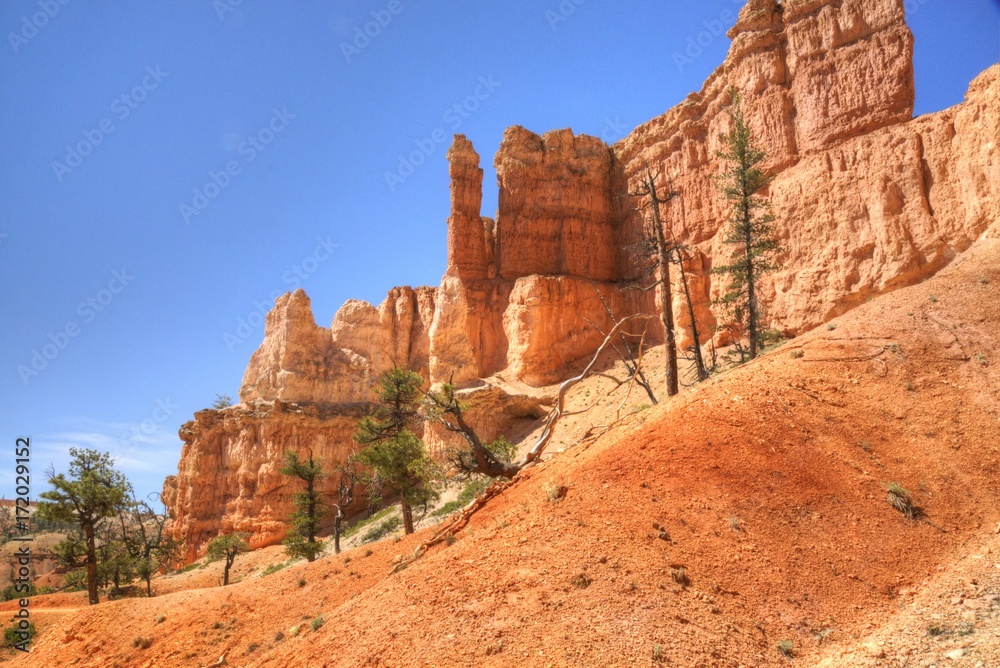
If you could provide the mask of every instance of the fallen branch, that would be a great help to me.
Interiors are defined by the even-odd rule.
[[[472,516],[491,499],[515,483],[517,475],[536,463],[551,439],[554,430],[561,417],[568,414],[565,410],[565,397],[567,392],[590,374],[604,352],[627,322],[638,319],[648,319],[653,316],[642,314],[634,314],[618,321],[608,333],[588,364],[582,372],[560,384],[555,405],[547,418],[542,432],[532,447],[518,462],[510,464],[503,463],[490,469],[499,471],[499,476],[509,478],[503,482],[496,482],[459,512],[455,520],[439,530],[428,540],[420,544],[409,557],[398,562],[391,572],[396,573],[421,557],[427,550],[463,528]],[[441,416],[437,417],[448,429],[462,434],[473,449],[478,463],[465,473],[487,473],[477,469],[481,462],[489,460],[488,465],[492,465],[495,458],[485,447],[476,433],[463,419],[461,408],[454,396],[442,398],[429,393],[429,398],[437,407],[453,417],[456,422],[449,422]]]

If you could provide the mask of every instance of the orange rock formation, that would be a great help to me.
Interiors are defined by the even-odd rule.
[[[497,220],[480,216],[483,174],[478,155],[466,137],[457,134],[448,155],[451,183],[447,270],[439,288],[394,288],[378,308],[356,300],[342,306],[329,330],[316,325],[305,293],[283,295],[268,316],[264,341],[251,359],[240,392],[241,406],[217,414],[206,410],[180,430],[185,443],[178,475],[167,480],[164,497],[175,516],[174,533],[188,538],[193,556],[220,527],[253,530],[258,545],[280,539],[291,496],[274,472],[283,449],[313,446],[326,461],[341,461],[350,448],[350,414],[369,398],[374,377],[396,363],[418,369],[430,382],[453,381],[468,388],[495,374],[538,387],[560,380],[590,357],[602,337],[587,321],[609,326],[599,292],[618,316],[656,310],[654,294],[629,290],[638,275],[627,247],[642,236],[643,221],[628,193],[645,165],[662,172],[682,195],[666,209],[674,233],[695,251],[688,270],[701,333],[711,337],[716,320],[710,303],[720,290],[709,270],[725,254],[720,233],[729,214],[711,178],[722,170],[715,153],[728,122],[725,108],[730,87],[737,88],[776,174],[769,196],[783,248],[782,269],[766,281],[770,323],[790,336],[811,329],[878,294],[931,276],[1000,217],[1000,113],[1000,66],[991,67],[971,84],[964,104],[913,120],[913,38],[905,23],[902,0],[751,0],[728,35],[733,39],[728,57],[697,93],[612,146],[566,129],[538,135],[516,126],[507,130],[495,158],[500,193]],[[510,415],[514,421],[537,412],[537,404]],[[679,288],[675,312],[686,314]],[[690,335],[682,330],[680,345],[690,345]]]

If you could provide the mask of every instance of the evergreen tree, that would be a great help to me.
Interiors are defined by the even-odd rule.
[[[778,268],[774,257],[780,250],[773,226],[774,216],[769,213],[767,200],[757,194],[770,185],[774,176],[760,167],[766,158],[744,116],[739,93],[732,89],[729,113],[732,124],[731,130],[720,137],[724,147],[716,154],[730,165],[718,178],[721,191],[731,204],[730,225],[723,242],[735,246],[732,263],[713,268],[713,273],[726,275],[729,279],[723,296],[716,301],[727,310],[736,328],[746,330],[749,348],[748,359],[754,359],[762,348],[763,330],[760,296],[760,281],[763,275]]]
[[[217,536],[210,541],[207,548],[207,554],[209,561],[225,560],[223,586],[229,585],[230,570],[235,560],[238,555],[250,551],[246,539],[250,537],[248,533],[225,533]]]
[[[363,447],[356,456],[356,461],[371,469],[375,475],[369,480],[377,498],[382,488],[388,487],[388,492],[399,495],[405,534],[414,532],[413,507],[425,505],[439,496],[434,483],[438,477],[436,464],[427,456],[423,441],[414,434],[414,428],[421,427],[423,421],[419,411],[423,379],[420,375],[407,369],[393,368],[382,374],[378,380],[376,405],[372,413],[361,420],[354,437]]]
[[[129,487],[126,478],[114,468],[110,454],[87,449],[70,448],[71,461],[69,465],[69,475],[56,474],[53,468],[48,471],[48,482],[54,489],[40,493],[37,513],[40,518],[47,521],[75,522],[83,533],[86,549],[86,560],[88,600],[91,605],[98,603],[98,560],[96,536],[99,523],[103,520],[114,516],[118,509],[125,501]]]
[[[324,548],[323,542],[315,540],[322,520],[328,512],[328,505],[324,503],[316,487],[317,481],[326,477],[321,460],[314,460],[311,449],[307,460],[299,459],[297,453],[290,451],[285,453],[285,464],[279,471],[285,475],[300,478],[306,485],[306,490],[296,494],[293,501],[297,509],[291,517],[292,527],[284,541],[286,553],[292,557],[303,557],[312,563]]]

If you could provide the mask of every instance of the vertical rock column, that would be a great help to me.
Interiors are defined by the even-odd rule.
[[[489,238],[492,234],[492,221],[480,217],[482,194],[483,171],[480,166],[480,158],[467,138],[460,134],[455,136],[447,155],[451,185],[451,214],[448,220],[448,264],[447,275],[466,280],[476,280],[490,278],[492,273],[492,245]]]

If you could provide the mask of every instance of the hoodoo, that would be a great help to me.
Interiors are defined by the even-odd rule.
[[[655,295],[627,289],[638,276],[627,247],[641,236],[642,223],[628,195],[640,170],[649,165],[662,170],[682,196],[664,210],[670,226],[693,251],[688,277],[702,333],[710,337],[715,321],[711,305],[720,288],[710,269],[723,252],[720,232],[728,214],[710,178],[722,169],[715,153],[727,122],[725,106],[731,86],[741,92],[749,121],[764,146],[776,176],[768,192],[783,250],[780,269],[765,280],[770,324],[789,336],[802,333],[877,295],[928,278],[974,242],[1000,215],[1000,113],[1000,65],[983,72],[971,85],[964,104],[914,120],[913,38],[904,20],[903,0],[751,0],[728,35],[733,41],[727,58],[698,92],[613,145],[564,129],[539,135],[518,126],[508,129],[495,156],[500,203],[494,219],[481,216],[483,177],[479,156],[465,136],[456,135],[448,156],[451,181],[451,214],[448,220],[448,263],[440,287],[394,288],[379,307],[351,300],[338,311],[329,329],[317,326],[304,291],[283,295],[268,316],[264,340],[247,367],[237,407],[200,412],[179,431],[184,444],[177,475],[166,479],[163,497],[173,515],[172,533],[185,539],[192,559],[221,528],[251,531],[254,546],[281,540],[293,492],[277,471],[283,451],[308,446],[329,463],[342,461],[351,450],[351,431],[378,374],[395,364],[410,366],[432,382],[451,380],[468,388],[494,376],[537,387],[563,380],[594,352],[602,337],[587,321],[608,325],[601,295],[617,316],[656,311]],[[494,386],[485,390],[516,421],[534,412]],[[680,345],[692,344],[681,320]]]

